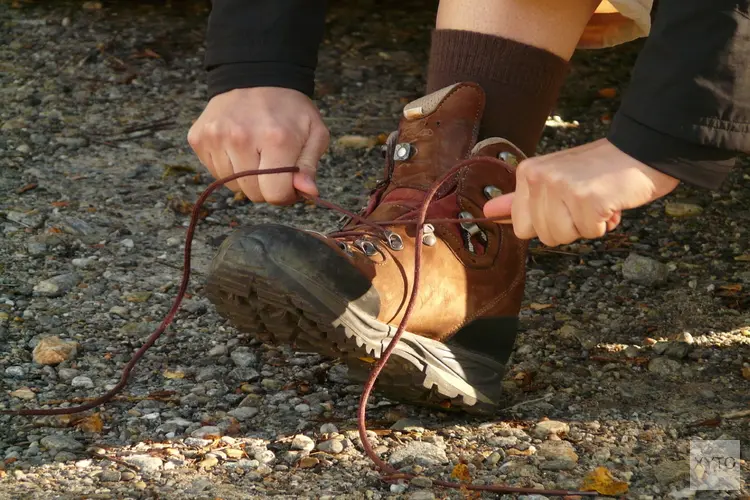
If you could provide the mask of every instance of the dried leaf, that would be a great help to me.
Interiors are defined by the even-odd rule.
[[[617,495],[626,493],[628,490],[628,484],[624,482],[615,480],[609,470],[605,467],[600,466],[592,471],[584,478],[581,490],[586,491],[596,491],[603,495]]]
[[[195,169],[188,165],[163,165],[164,171],[162,178],[165,178],[173,175],[177,175],[181,173],[195,173]]]
[[[617,93],[617,89],[612,87],[608,87],[610,88],[603,88],[598,91],[598,95],[601,97],[608,98],[612,98],[616,97]]]
[[[21,194],[34,189],[38,187],[38,184],[34,183],[29,183],[17,189],[16,190],[16,194]]]
[[[369,137],[357,135],[343,135],[336,142],[337,145],[345,148],[362,149],[370,148],[378,144],[378,137]]]
[[[744,379],[749,380],[750,380],[750,366],[746,366],[742,368],[742,375]]]
[[[76,424],[77,429],[84,432],[95,433],[100,433],[103,428],[103,421],[99,413],[95,413],[95,414],[85,417],[79,420]]]
[[[467,465],[462,463],[458,463],[453,469],[451,473],[451,478],[453,478],[463,482],[467,482],[467,483],[471,481],[471,476]]]
[[[553,305],[551,304],[531,303],[529,306],[530,309],[536,311],[542,310],[553,307]]]
[[[235,202],[239,202],[247,200],[247,197],[245,193],[241,191],[239,191],[234,194],[233,199]]]
[[[67,207],[69,206],[69,202],[67,201],[58,201],[54,202],[51,202],[52,206],[59,208]]]
[[[734,260],[744,262],[750,262],[750,254],[744,254],[735,257]]]
[[[163,372],[163,376],[168,379],[182,379],[185,377],[185,373],[181,371],[172,371],[166,370]]]
[[[719,287],[720,289],[725,290],[731,292],[737,292],[741,291],[743,287],[742,286],[741,284],[730,284],[728,285],[723,285]]]

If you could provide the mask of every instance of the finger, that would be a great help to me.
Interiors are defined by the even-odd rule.
[[[225,156],[229,163],[230,172],[226,175],[243,172],[257,170],[259,159],[255,148],[249,147],[243,147],[242,150],[231,148],[227,149]],[[253,203],[261,203],[265,201],[260,188],[257,176],[244,176],[231,183],[237,185],[237,191],[241,190]]]
[[[226,177],[233,174],[232,162],[224,151],[220,149],[211,152],[210,154],[211,162],[214,168],[214,176],[218,179]],[[240,191],[240,187],[236,180],[225,184],[226,187],[234,192]]]
[[[330,136],[328,129],[323,125],[314,126],[307,141],[304,145],[297,160],[296,165],[300,168],[300,172],[293,175],[293,184],[296,189],[307,194],[314,196],[318,196],[319,192],[315,183],[315,179],[320,158],[321,158],[329,146]]]
[[[188,142],[194,152],[201,163],[209,172],[214,179],[218,178],[217,172],[212,160],[210,152],[204,146],[203,138],[201,136],[197,131],[197,129],[191,128],[188,135]]]
[[[545,210],[547,223],[547,227],[552,237],[557,245],[567,244],[575,241],[581,237],[578,231],[568,207],[561,197],[554,194],[545,198]]]
[[[558,244],[549,228],[548,223],[546,209],[548,203],[546,199],[548,195],[548,191],[545,183],[532,182],[529,187],[529,213],[532,226],[539,240],[544,244],[548,246],[555,246]]]
[[[531,239],[537,236],[530,215],[530,205],[529,186],[523,161],[519,166],[517,172],[517,177],[516,188],[513,196],[511,210],[514,231],[516,236],[521,239]]]
[[[287,205],[293,203],[298,197],[293,185],[293,173],[280,173],[282,174],[262,175],[258,177],[258,184],[263,197],[268,203],[275,205]],[[259,168],[261,171],[269,169],[293,166],[296,164],[301,149],[291,144],[279,145],[277,142],[272,145],[260,151],[260,157]]]
[[[597,213],[589,204],[583,203],[579,200],[575,200],[567,199],[566,203],[576,227],[581,237],[587,239],[594,239],[602,237],[605,233],[607,229],[607,225],[605,221],[600,218]]]
[[[606,223],[607,229],[607,231],[612,231],[620,224],[621,220],[621,212],[617,210],[612,216]]]
[[[483,207],[483,211],[486,218],[503,218],[494,220],[495,223],[502,224],[512,223],[512,207],[515,196],[515,193],[508,193],[489,200]]]

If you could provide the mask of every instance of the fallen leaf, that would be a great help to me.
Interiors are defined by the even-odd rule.
[[[188,165],[163,165],[164,171],[162,178],[165,178],[173,175],[177,175],[181,173],[195,173],[195,169]]]
[[[612,98],[616,97],[617,93],[617,89],[612,87],[608,87],[610,88],[603,88],[598,91],[598,95],[601,97],[608,98]]]
[[[371,137],[356,135],[345,135],[338,138],[336,142],[337,145],[345,148],[362,149],[370,148],[378,144],[378,137]]]
[[[750,366],[746,366],[742,368],[742,375],[744,379],[749,380],[750,380]]]
[[[51,203],[52,206],[60,208],[67,207],[69,206],[69,202],[67,201],[57,201]]]
[[[734,260],[744,262],[750,262],[750,254],[744,254],[735,257]]]
[[[102,8],[102,3],[98,1],[88,1],[83,3],[82,8],[82,9],[87,10],[101,10]]]
[[[730,284],[726,285],[722,285],[719,287],[720,289],[732,292],[737,292],[741,291],[743,287],[742,286],[741,284]]]
[[[551,304],[531,303],[529,306],[530,309],[536,311],[542,310],[553,307],[553,305]]]
[[[471,476],[467,465],[462,463],[458,463],[453,469],[451,473],[451,478],[453,478],[463,482],[467,482],[467,483],[471,481]]]
[[[163,372],[163,376],[168,379],[182,379],[185,377],[185,373],[181,371],[172,371],[166,370]]]
[[[38,187],[38,184],[34,183],[30,183],[21,187],[16,190],[16,194],[21,194],[34,189]]]
[[[103,428],[103,421],[99,413],[95,413],[95,414],[85,417],[79,420],[75,424],[77,429],[84,432],[95,433],[100,433]]]
[[[150,48],[146,48],[141,52],[137,53],[132,56],[132,58],[149,58],[160,59],[161,57],[160,55],[151,49]]]
[[[605,467],[600,466],[596,468],[588,474],[584,478],[581,490],[586,491],[596,491],[603,495],[618,495],[628,492],[628,484],[624,482],[615,480],[609,470]]]
[[[247,200],[247,197],[243,191],[239,191],[234,194],[233,199],[235,202],[239,202]]]
[[[141,292],[134,292],[125,296],[125,301],[133,303],[142,303],[148,301],[152,294],[153,293],[146,291]]]
[[[675,217],[687,217],[696,215],[700,214],[704,210],[701,206],[693,204],[688,203],[676,202],[670,202],[665,205],[665,213],[670,216]]]
[[[320,462],[317,458],[308,456],[303,458],[299,461],[299,467],[302,468],[310,468],[314,467],[320,463]]]
[[[4,460],[4,463],[6,466],[12,464],[18,460],[16,457],[12,457]]]

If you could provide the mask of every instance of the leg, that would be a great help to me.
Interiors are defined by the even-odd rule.
[[[600,0],[561,1],[557,0],[441,0],[431,49],[427,87],[428,93],[459,81],[473,81],[481,85],[487,94],[487,109],[482,122],[481,137],[499,136],[512,141],[528,155],[533,154],[548,115],[556,100],[567,71],[568,61]]]

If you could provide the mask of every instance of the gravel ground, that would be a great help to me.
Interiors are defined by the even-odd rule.
[[[187,300],[168,334],[149,351],[121,397],[95,412],[67,418],[0,417],[0,498],[360,498],[464,498],[467,493],[431,487],[431,478],[448,479],[453,471],[476,484],[503,483],[526,487],[575,488],[599,465],[628,486],[629,498],[690,497],[687,461],[690,439],[742,439],[742,476],[750,472],[750,398],[750,172],[745,158],[719,193],[682,188],[662,202],[626,214],[622,227],[602,240],[549,250],[533,245],[521,335],[506,382],[509,407],[494,418],[479,419],[398,404],[378,396],[371,400],[369,427],[379,454],[403,470],[425,476],[408,484],[384,484],[361,451],[354,418],[360,388],[334,360],[259,344],[226,324],[203,297],[204,272],[217,246],[236,224],[273,220],[323,230],[333,229],[339,215],[303,204],[286,208],[255,206],[224,192],[212,198],[194,243],[193,279]],[[0,1],[0,290],[0,408],[31,407],[98,395],[115,383],[124,364],[170,308],[179,281],[187,210],[210,181],[185,141],[187,130],[204,106],[203,37],[207,7],[204,3],[152,2],[15,2]],[[381,172],[380,152],[371,144],[395,127],[402,106],[422,91],[432,12],[421,2],[333,3],[320,63],[318,100],[334,139],[320,173],[322,196],[346,207],[359,208],[366,189]],[[640,44],[575,56],[573,72],[539,149],[552,151],[602,136],[617,105]],[[724,497],[700,492],[698,498]]]

